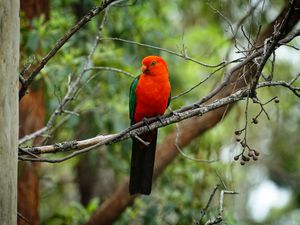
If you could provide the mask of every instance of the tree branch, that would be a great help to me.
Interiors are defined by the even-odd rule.
[[[138,123],[116,134],[114,134],[99,136],[87,140],[79,141],[75,141],[65,142],[48,146],[44,146],[28,148],[20,148],[19,157],[20,160],[47,162],[53,163],[60,162],[64,161],[77,155],[82,153],[87,152],[97,147],[104,145],[112,144],[146,132],[150,129],[151,130],[181,121],[192,117],[202,115],[208,112],[221,107],[237,101],[243,99],[249,91],[247,90],[240,90],[235,93],[227,97],[218,100],[210,104],[194,109],[192,109],[181,112],[174,111],[174,112],[162,117],[161,120],[162,121],[158,120],[154,117],[156,121],[150,123],[146,125],[136,128],[135,127],[144,123]],[[53,159],[32,158],[22,157],[25,153],[29,152],[33,154],[54,153],[59,152],[63,152],[73,149],[82,149],[76,151],[69,155],[60,159]],[[90,147],[85,148],[87,145]]]
[[[265,40],[264,45],[264,53],[262,59],[261,59],[256,72],[252,79],[251,86],[251,95],[255,96],[255,92],[257,84],[263,69],[268,59],[274,51],[278,45],[278,42],[279,44],[281,38],[284,38],[286,26],[287,22],[288,24],[289,19],[295,10],[297,11],[297,9],[295,9],[295,2],[297,1],[291,0],[293,1],[289,2],[289,7],[287,12],[284,18],[280,23],[279,25],[279,29],[277,31],[277,24],[275,24],[274,33],[273,31],[273,36]],[[268,42],[271,38],[271,42],[269,45]]]
[[[20,90],[19,91],[19,100],[21,100],[24,95],[25,95],[28,88],[35,78],[44,67],[49,61],[70,38],[80,29],[94,17],[100,13],[108,7],[113,4],[114,4],[121,1],[119,0],[103,0],[99,6],[93,9],[84,16],[77,24],[67,31],[68,32],[58,40],[53,48],[49,51],[45,57],[43,57],[34,70],[28,75],[28,79],[22,82],[22,85]],[[23,76],[21,77],[25,77],[27,76]]]
[[[107,37],[105,38],[101,38],[101,42],[103,39],[103,41],[108,40],[119,41],[123,42],[140,46],[148,48],[150,48],[158,50],[169,53],[170,54],[175,55],[189,61],[191,61],[202,66],[212,68],[218,67],[222,66],[227,63],[224,61],[218,64],[214,65],[204,63],[197,60],[188,56],[186,48],[183,45],[182,53],[178,53],[174,51],[168,49],[155,46],[147,44],[141,43],[134,41],[124,39],[120,38],[111,37]]]
[[[159,120],[155,117],[149,119],[150,123],[146,126],[142,121],[116,134],[100,135],[89,139],[78,141],[74,140],[50,145],[34,147],[19,147],[19,159],[22,160],[55,163],[61,162],[80,154],[84,153],[101,146],[113,144],[144,133],[151,129],[151,130],[169,125],[196,116],[201,116],[209,112],[241,100],[250,95],[251,90],[247,89],[242,89],[226,97],[216,100],[209,104],[201,106],[195,109],[188,109],[184,111],[177,110],[164,116]],[[257,85],[257,88],[277,86],[284,86],[293,92],[296,96],[300,98],[300,87],[293,87],[289,84],[296,79],[294,79],[290,82],[280,81],[262,82]],[[54,153],[72,151],[70,150],[75,150],[74,152],[60,159],[50,159],[35,157],[34,158],[28,157],[24,157],[24,155],[30,155]],[[300,77],[299,73],[296,77]]]

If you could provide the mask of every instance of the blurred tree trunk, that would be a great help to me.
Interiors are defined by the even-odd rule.
[[[21,9],[25,14],[27,19],[28,18],[30,20],[41,15],[44,15],[47,21],[49,19],[50,9],[50,7],[49,0],[20,0]]]
[[[17,220],[17,157],[18,135],[18,76],[19,54],[19,34],[20,30],[19,23],[19,0],[11,0],[9,1],[1,1],[0,14],[0,86],[0,125],[1,129],[0,136],[0,185],[1,189],[0,194],[0,220],[2,225],[15,225]]]
[[[84,154],[80,156],[79,161],[76,167],[76,180],[80,194],[81,203],[86,206],[92,198],[96,197],[100,197],[101,199],[105,199],[113,193],[115,184],[115,175],[113,169],[112,169],[105,165],[106,150],[104,145],[101,151],[94,151],[89,154]],[[93,112],[89,112],[84,115],[82,115],[85,119],[76,129],[75,137],[79,139],[87,138],[93,134],[94,130],[97,130],[97,126],[93,127]]]
[[[130,196],[128,190],[128,179],[119,187],[117,191],[98,208],[95,213],[85,225],[109,225],[116,221],[126,208],[132,204],[134,199],[137,196]],[[233,105],[228,106],[230,107],[223,107],[208,113],[200,117],[195,117],[182,122],[180,127],[181,133],[177,144],[182,148],[186,146],[194,139],[216,125],[229,111]],[[157,152],[155,160],[154,177],[156,177],[161,174],[166,167],[170,164],[179,153],[175,145],[175,143],[177,132],[175,131],[165,138],[164,142],[157,147]],[[229,85],[222,89],[211,101],[228,96],[240,88],[247,86],[249,79],[255,75],[257,68],[254,63],[250,62],[232,75]],[[267,26],[258,38],[255,44],[257,46],[263,44],[265,39],[272,35],[275,23],[278,23],[282,21],[288,9],[287,4],[286,6],[275,20]],[[282,34],[284,36],[288,34],[300,19],[299,11],[294,10]],[[238,78],[242,74],[246,72],[245,77],[247,80]],[[297,1],[296,7],[300,8],[300,1]]]
[[[39,163],[23,162],[19,162],[18,179],[18,212],[23,216],[18,218],[18,225],[37,225],[40,223],[39,214],[39,171],[40,165]],[[40,80],[35,82],[35,88],[30,87],[28,94],[24,96],[20,103],[19,118],[19,138],[31,133],[43,127],[45,122],[45,111],[44,94],[43,81]],[[44,15],[47,21],[49,18],[49,0],[21,0],[21,9],[25,16],[29,20]],[[44,139],[40,138],[37,138],[33,141],[33,145],[40,145]],[[21,51],[26,51],[25,47],[21,45]],[[27,59],[21,58],[21,64]],[[28,26],[28,30],[35,29],[30,26]],[[26,56],[26,52],[20,53]],[[39,48],[36,52],[40,52]]]

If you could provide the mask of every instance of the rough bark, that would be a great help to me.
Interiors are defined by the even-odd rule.
[[[117,190],[110,199],[108,199],[97,209],[95,213],[85,225],[108,225],[116,221],[122,212],[133,203],[133,199],[138,196],[130,196],[128,189],[128,180],[126,180]],[[182,148],[186,146],[194,139],[216,125],[230,109],[232,105],[228,107],[224,107],[210,112],[200,117],[195,117],[185,121],[180,126],[182,131],[178,141],[179,146]],[[166,167],[170,164],[179,153],[175,145],[176,135],[176,131],[167,136],[162,144],[157,147],[157,153],[155,161],[155,167],[154,176],[156,177],[161,174]],[[238,79],[243,72],[247,70],[246,78],[249,80],[256,73],[257,67],[251,62],[245,66],[245,70],[243,68],[235,72],[231,78],[231,84],[222,89],[211,101],[230,95],[236,90],[246,86],[248,82],[245,82],[245,79]],[[283,20],[288,8],[286,6],[277,18],[271,23],[265,29],[258,38],[255,44],[257,46],[261,45],[265,39],[272,35],[274,26],[275,23]],[[291,30],[300,19],[300,15],[299,10],[295,10],[290,17],[284,31],[284,36],[291,31]],[[296,7],[300,7],[300,1],[296,1]]]
[[[44,15],[47,21],[49,19],[50,11],[50,4],[49,0],[21,0],[20,5],[21,3],[21,10],[26,13],[25,14],[28,19],[31,19],[37,16],[38,15]]]
[[[18,217],[18,225],[36,225],[40,224],[39,213],[39,173],[40,165],[39,163],[23,162],[19,162],[18,177],[18,211],[21,216]],[[45,118],[46,112],[45,113],[44,94],[43,81],[39,80],[34,84],[34,88],[29,87],[29,93],[20,101],[19,110],[19,138],[31,133],[43,127],[45,122]],[[44,15],[46,20],[49,19],[50,8],[49,7],[49,0],[21,0],[21,10],[24,15],[29,20],[39,16]],[[35,145],[40,145],[44,138],[36,138],[33,143]],[[26,55],[26,50],[24,46],[20,46],[22,56]],[[21,66],[26,59],[21,58]],[[27,29],[34,29],[30,25]],[[36,52],[40,52],[39,48]]]
[[[18,135],[18,76],[19,54],[19,0],[11,0],[9,1],[1,1],[0,14],[0,95],[0,125],[1,129],[0,136],[0,185],[1,189],[0,194],[0,220],[2,225],[15,225],[17,221],[17,157]]]
[[[28,225],[28,221],[32,225],[37,225],[40,223],[39,216],[39,176],[40,163],[23,162],[19,162],[18,177],[18,211],[23,217],[18,217],[18,225]],[[20,121],[19,126],[19,136],[20,138],[27,134],[29,134],[43,127],[45,119],[45,110],[43,93],[43,89],[39,90],[30,90],[29,94],[24,97],[20,103],[19,118]],[[36,138],[33,143],[34,145],[38,145],[42,143],[42,138]]]

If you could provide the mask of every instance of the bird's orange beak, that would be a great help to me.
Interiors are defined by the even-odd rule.
[[[141,67],[143,73],[148,73],[149,71],[147,67],[148,66],[142,65],[142,69]]]

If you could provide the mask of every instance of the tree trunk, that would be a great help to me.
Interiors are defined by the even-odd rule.
[[[39,211],[39,177],[40,163],[23,162],[19,161],[18,178],[18,213],[23,216],[18,217],[18,225],[36,225],[40,224]],[[19,107],[19,138],[31,133],[43,127],[45,123],[45,117],[46,113],[45,108],[44,98],[45,86],[42,78],[34,83],[34,87],[29,87],[29,93],[22,98]],[[32,30],[36,28],[31,26],[31,20],[44,14],[45,20],[49,20],[50,10],[50,5],[49,0],[21,0],[21,10],[24,14],[26,18],[25,25],[27,30]],[[20,65],[23,65],[26,60],[26,41],[23,41],[23,46],[21,46],[21,54]],[[37,146],[43,143],[44,138],[40,137],[34,139],[33,145]],[[37,55],[41,54],[42,50],[38,47],[35,54]]]
[[[0,220],[2,225],[15,225],[17,222],[17,163],[18,129],[18,76],[19,54],[19,0],[9,0],[5,1],[1,1],[0,14],[0,125],[1,129],[0,136],[0,185],[1,189],[0,194]]]

